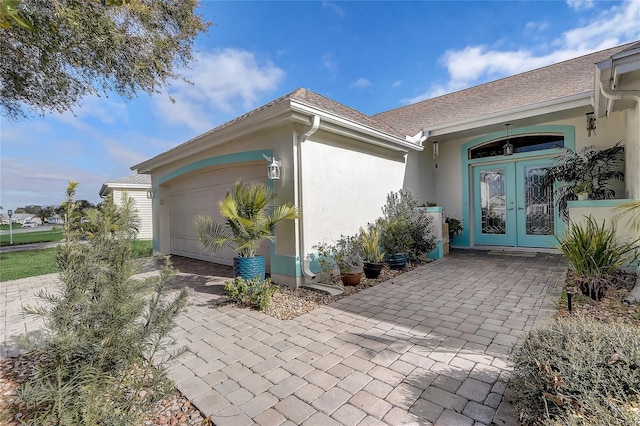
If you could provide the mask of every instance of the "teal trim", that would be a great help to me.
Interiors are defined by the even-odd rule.
[[[606,200],[590,200],[578,201],[580,200],[569,201],[568,204],[569,208],[573,207],[580,208],[588,207],[591,208],[597,208],[599,207],[604,208],[608,208],[617,207],[633,201],[635,201],[631,199],[610,199]]]
[[[152,201],[152,211],[153,233],[153,241],[152,243],[154,251],[160,252],[160,194],[152,187],[154,191],[155,196]]]
[[[279,255],[275,253],[275,243],[272,242],[270,249],[270,270],[271,274],[277,274],[292,277],[299,277],[303,276],[300,259],[298,256],[284,255]]]
[[[263,155],[273,156],[273,150],[258,150],[228,154],[199,160],[174,170],[158,178],[157,183],[158,186],[166,183],[178,177],[201,169],[210,167],[238,163],[261,161],[265,161]],[[291,261],[280,261],[280,255],[275,255],[275,244],[272,240],[270,244],[270,253],[272,254],[270,260],[272,271],[275,263],[275,268],[284,271],[291,271]],[[158,219],[155,224],[154,243],[153,241],[154,249],[159,250],[160,246],[160,226]],[[159,197],[155,197],[153,213],[158,212],[158,218],[159,220]],[[269,179],[268,183],[271,188],[274,188],[274,182]],[[277,272],[283,275],[296,276],[302,275],[290,275],[285,273]],[[266,176],[266,166],[265,168],[265,178]],[[299,270],[299,260],[297,263]]]
[[[257,150],[255,151],[251,151],[228,154],[216,157],[212,157],[200,160],[181,167],[158,178],[158,185],[161,185],[182,175],[201,169],[209,167],[229,164],[264,160],[263,155],[273,156],[273,150]],[[265,177],[266,175],[266,166],[265,168]]]
[[[428,258],[434,260],[440,259],[444,257],[444,244],[442,240],[437,240],[437,244],[435,249],[428,254]]]
[[[553,155],[556,149],[551,149],[522,153],[516,153],[509,157],[501,156],[477,159],[472,160],[468,158],[468,153],[471,148],[491,141],[505,137],[505,131],[499,131],[488,134],[472,140],[462,145],[461,149],[462,181],[462,204],[464,229],[462,234],[455,237],[456,246],[465,247],[471,247],[472,223],[477,224],[472,221],[470,213],[471,209],[471,193],[470,186],[471,180],[469,174],[472,166],[480,165],[488,163],[508,160],[512,162],[528,160],[532,160],[537,157]],[[564,135],[564,147],[575,151],[575,130],[574,126],[564,125],[541,125],[539,126],[529,126],[520,128],[510,129],[510,135],[513,136],[527,134],[551,134],[555,133]],[[556,235],[562,235],[564,231],[564,222],[560,220],[556,213],[555,222],[556,230]],[[475,240],[474,244],[479,244]]]
[[[441,212],[439,213],[443,212],[443,207],[437,206],[433,206],[435,207],[427,207],[427,212],[432,213],[436,213]]]

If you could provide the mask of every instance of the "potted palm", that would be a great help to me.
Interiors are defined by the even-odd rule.
[[[610,148],[598,149],[592,146],[585,147],[577,153],[567,148],[558,148],[558,155],[553,158],[551,166],[546,169],[545,183],[550,186],[557,182],[563,183],[554,192],[560,214],[565,221],[569,220],[568,207],[568,202],[582,198],[597,200],[611,199],[615,197],[615,192],[611,186],[611,180],[624,181],[623,169],[625,148],[621,140]],[[588,195],[578,195],[586,192]]]
[[[359,242],[363,256],[363,270],[366,278],[371,279],[375,279],[379,276],[383,266],[384,253],[382,251],[380,247],[380,240],[381,230],[379,224],[369,225],[368,229],[360,228]]]
[[[234,275],[249,280],[257,277],[261,280],[265,280],[265,261],[264,256],[257,256],[256,253],[262,241],[267,240],[274,241],[276,226],[280,221],[297,218],[297,210],[291,203],[272,207],[276,197],[273,189],[264,184],[258,183],[246,185],[238,181],[224,199],[219,202],[219,208],[223,219],[223,223],[217,223],[209,216],[199,215],[195,217],[194,222],[200,242],[205,249],[216,252],[225,247],[229,247],[237,253],[238,257],[234,258]]]

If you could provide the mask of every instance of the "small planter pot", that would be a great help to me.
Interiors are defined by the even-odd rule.
[[[234,277],[240,277],[246,280],[250,280],[256,278],[263,280],[265,279],[265,260],[264,256],[257,256],[253,257],[240,257],[234,258]]]
[[[589,194],[587,193],[579,193],[578,192],[577,197],[579,201],[584,201],[589,199]]]
[[[371,279],[375,279],[379,276],[384,265],[382,262],[378,263],[369,262],[365,262],[364,265],[363,270],[366,278]]]
[[[391,269],[402,269],[406,266],[407,258],[406,254],[402,253],[398,253],[391,255],[387,254],[385,257],[385,261]]]
[[[358,285],[361,281],[362,277],[362,273],[360,272],[361,273],[345,274],[340,276],[341,280],[344,286],[354,286]]]

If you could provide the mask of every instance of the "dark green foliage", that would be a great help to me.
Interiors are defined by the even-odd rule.
[[[560,242],[558,248],[564,255],[569,263],[569,267],[575,274],[580,283],[580,291],[594,299],[600,299],[606,290],[611,276],[615,270],[629,264],[637,258],[635,242],[618,242],[614,225],[605,226],[604,220],[600,226],[593,217],[589,216],[581,223],[570,223],[569,228]]]
[[[24,343],[38,362],[37,373],[23,384],[19,394],[34,415],[33,424],[127,425],[135,423],[137,416],[149,408],[170,389],[163,370],[165,348],[177,314],[185,308],[187,294],[184,290],[171,300],[167,299],[167,285],[172,279],[173,271],[167,258],[159,277],[138,280],[132,277],[136,269],[131,253],[131,240],[135,232],[127,227],[134,215],[129,207],[116,208],[112,205],[103,207],[96,217],[91,237],[86,242],[79,239],[86,234],[77,221],[65,223],[66,242],[59,248],[58,261],[61,271],[62,286],[50,293],[43,291],[38,295],[45,303],[44,307],[29,308],[28,312],[41,316],[46,321],[42,336],[26,336]],[[67,217],[74,217],[77,207],[73,200],[76,184],[71,182],[65,204]]]
[[[525,424],[553,425],[640,425],[640,413],[630,410],[630,404],[637,402],[640,391],[640,341],[636,327],[624,324],[598,322],[590,318],[572,317],[559,319],[530,333],[523,342],[516,347],[514,354],[515,365],[510,385],[513,391],[513,405]]]
[[[382,229],[381,244],[384,251],[390,254],[405,252],[401,250],[406,247],[406,253],[410,260],[414,261],[431,252],[436,246],[435,239],[431,229],[432,219],[424,209],[417,209],[418,204],[409,191],[402,190],[388,194],[386,204],[382,209],[384,216],[380,224]]]
[[[29,113],[62,112],[78,105],[81,98],[88,95],[116,94],[126,99],[133,98],[139,90],[149,94],[160,93],[172,79],[180,78],[176,71],[192,60],[192,48],[195,38],[209,26],[195,12],[200,3],[196,0],[171,1],[167,0],[110,1],[90,0],[86,1],[66,0],[10,0],[18,14],[7,20],[3,0],[0,12],[0,112],[10,119],[22,118]],[[27,26],[20,25],[14,17],[19,17]]]
[[[248,306],[257,308],[262,311],[266,310],[271,302],[271,298],[278,288],[272,284],[270,279],[262,280],[255,278],[247,281],[239,276],[232,281],[225,282],[224,288],[229,294],[231,299],[241,304]]]
[[[564,147],[558,149],[559,153],[553,159],[553,164],[546,170],[545,181],[550,185],[557,181],[563,183],[556,191],[556,199],[560,213],[564,219],[568,221],[568,214],[567,205],[568,201],[577,200],[577,191],[587,189],[589,194],[589,198],[594,200],[611,199],[615,196],[615,192],[610,187],[610,180],[624,181],[623,165],[625,148],[621,141],[610,148],[600,150],[590,146],[584,148],[578,153]]]

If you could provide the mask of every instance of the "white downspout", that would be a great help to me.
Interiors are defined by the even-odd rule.
[[[306,258],[304,239],[304,220],[303,197],[303,189],[302,182],[303,178],[302,167],[302,143],[305,141],[318,130],[320,123],[320,116],[315,114],[312,118],[312,123],[305,133],[301,135],[297,138],[297,177],[296,194],[297,204],[300,209],[300,216],[298,220],[298,240],[301,265],[301,270],[305,278],[311,279],[315,279],[316,275],[310,270],[308,262]]]

